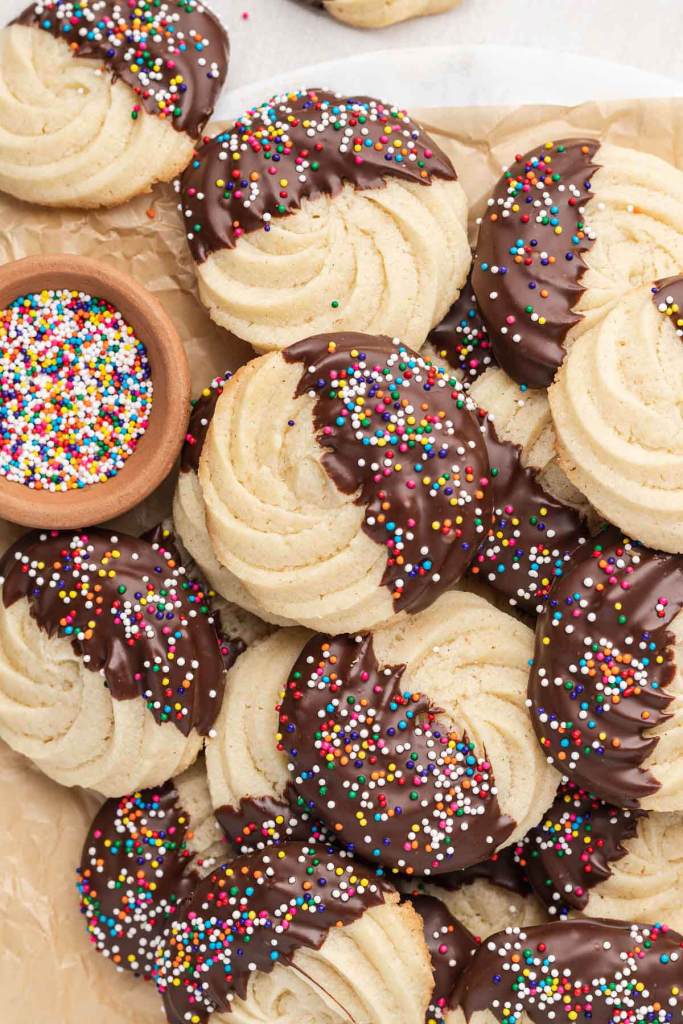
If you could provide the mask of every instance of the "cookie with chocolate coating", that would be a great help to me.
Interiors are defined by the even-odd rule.
[[[524,700],[532,637],[527,627],[474,595],[454,591],[440,598],[430,609],[364,635],[312,636],[301,631],[282,630],[249,649],[230,673],[225,705],[207,749],[208,777],[214,803],[237,828],[241,823],[257,828],[256,838],[281,840],[298,827],[301,815],[320,823],[351,853],[399,874],[434,876],[473,864],[523,836],[553,798],[558,778],[535,748]],[[266,807],[271,821],[258,814]]]
[[[214,560],[226,570],[226,594],[267,620],[279,619],[330,632],[363,629],[405,613],[425,608],[465,574],[488,525],[491,506],[488,457],[472,404],[456,379],[432,366],[398,340],[352,333],[317,336],[251,361],[226,382],[214,412],[199,461],[198,478],[208,539],[201,539],[201,515],[192,530],[199,531],[199,539],[180,530],[204,567],[212,551]],[[212,572],[212,583],[221,588],[221,578]],[[249,603],[234,590],[236,581]],[[201,543],[211,551],[200,554]]]
[[[592,530],[590,510],[585,498],[570,482],[558,463],[555,434],[546,393],[521,388],[498,367],[490,367],[469,386],[468,395],[480,405],[479,416],[491,467],[491,484],[494,500],[493,522],[470,567],[470,576],[490,586],[513,606],[534,614],[540,611],[555,580],[561,576],[576,548],[586,543]]]
[[[423,1024],[433,985],[431,962],[420,919],[409,904],[399,902],[397,892],[373,873],[320,844],[290,843],[236,859],[201,882],[157,949],[155,976],[169,1024],[184,1024],[190,1019],[217,1024],[250,1024],[254,1021],[274,1022],[294,1019],[303,1024],[340,1024],[351,1019],[374,1024]],[[211,958],[204,957],[205,943],[210,944]]]
[[[8,744],[34,761],[41,770],[64,785],[82,785],[112,796],[163,783],[189,766],[196,758],[217,717],[223,696],[225,667],[237,653],[225,642],[213,613],[208,588],[187,574],[172,540],[163,534],[141,539],[99,528],[80,531],[31,533],[19,539],[4,555],[0,564],[3,597],[0,603],[0,735]]]
[[[582,788],[618,806],[663,811],[682,811],[683,775],[682,679],[679,666],[683,620],[683,558],[642,547],[610,529],[579,550],[554,588],[537,624],[535,654],[529,681],[529,704],[535,731],[548,760]]]
[[[172,180],[189,162],[203,128],[212,113],[227,74],[229,48],[227,35],[218,18],[199,0],[171,0],[143,5],[126,5],[110,0],[87,0],[78,4],[52,0],[37,0],[0,33],[0,189],[23,200],[43,205],[90,208],[114,206],[151,189],[155,182]]]
[[[534,927],[509,929],[490,937],[475,954],[461,980],[458,993],[463,1020],[477,1024],[493,1024],[504,1021],[519,1024],[548,1024],[571,1005],[577,1020],[590,1019],[596,1024],[611,1024],[615,1021],[673,1021],[679,1017],[683,1000],[683,937],[664,925],[647,925],[605,921],[582,920],[550,923]]]
[[[200,880],[233,856],[213,814],[203,759],[199,758],[186,772],[161,786],[105,801],[93,820],[84,844],[78,875],[80,907],[92,945],[118,969],[149,977],[153,968],[156,948],[169,925]]]
[[[417,350],[457,297],[470,265],[466,197],[448,156],[404,110],[369,97],[340,95],[313,88],[278,95],[249,111],[231,127],[203,144],[182,177],[179,194],[190,250],[196,264],[200,298],[216,322],[260,352],[276,350],[314,334],[352,330],[399,336]]]
[[[530,831],[514,852],[517,868],[553,916],[580,915],[588,917],[629,920],[636,916],[653,921],[666,921],[674,930],[683,927],[683,908],[670,894],[679,891],[683,878],[683,813],[645,812],[617,807],[587,793],[569,781],[563,781],[553,804],[537,826]]]
[[[683,172],[656,156],[592,139],[569,139],[545,143],[515,158],[496,185],[482,219],[473,272],[473,287],[499,363],[515,381],[537,389],[550,386],[567,350],[581,334],[593,327],[612,307],[617,307],[632,288],[679,272],[683,264]]]

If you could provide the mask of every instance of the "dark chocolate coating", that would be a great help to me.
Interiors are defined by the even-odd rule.
[[[672,326],[676,331],[679,337],[683,338],[683,276],[678,275],[658,280],[654,283],[652,300],[658,310],[671,319]],[[668,303],[670,298],[672,302]]]
[[[434,882],[448,891],[455,891],[478,880],[484,880],[497,887],[518,895],[528,896],[532,890],[524,870],[520,863],[516,853],[517,847],[513,845],[498,851],[486,860],[456,872],[440,875]]]
[[[327,827],[313,818],[303,805],[304,801],[297,797],[290,786],[287,790],[286,799],[268,796],[242,798],[238,807],[224,805],[215,810],[215,816],[224,833],[240,854],[257,852],[269,846],[278,845],[291,841],[308,841],[329,844],[336,841]]]
[[[425,1024],[437,1024],[445,1020],[449,1009],[454,1007],[454,993],[460,979],[478,945],[477,941],[467,928],[452,916],[443,902],[432,896],[417,894],[408,898],[422,919],[425,940],[429,949],[434,977],[434,988],[425,1019]]]
[[[343,843],[352,844],[358,856],[410,875],[440,874],[476,863],[505,842],[514,828],[514,821],[500,812],[491,764],[466,736],[458,734],[442,721],[426,696],[405,691],[400,684],[405,666],[379,666],[370,634],[360,638],[315,636],[307,643],[292,669],[280,711],[279,747],[291,758],[289,766],[294,789]]]
[[[569,331],[581,318],[573,311],[583,291],[581,281],[586,265],[583,256],[592,244],[584,219],[584,210],[592,196],[591,180],[599,165],[593,161],[600,144],[592,139],[572,139],[537,147],[523,156],[518,155],[495,187],[481,223],[472,276],[474,292],[490,336],[497,361],[512,379],[533,388],[548,388],[564,357],[564,342]]]
[[[120,79],[132,88],[139,104],[147,113],[167,119],[176,130],[197,139],[212,114],[227,75],[230,43],[220,20],[199,0],[167,0],[134,4],[119,0],[89,0],[82,12],[74,13],[76,5],[65,0],[44,0],[32,4],[14,22],[40,28],[69,44],[75,56],[101,59],[110,70],[115,79]],[[133,107],[132,117],[138,116]]]
[[[680,1021],[683,1010],[683,939],[675,932],[662,928],[599,920],[578,920],[549,923],[507,933],[501,932],[486,940],[475,954],[461,980],[457,995],[468,1021],[476,1011],[489,1010],[501,1023],[518,1024],[523,1012],[536,1024],[551,1024],[570,1019],[580,1024],[629,1024]],[[570,1009],[577,1016],[566,1017]]]
[[[535,655],[529,683],[531,714],[536,733],[549,760],[581,787],[619,806],[636,808],[642,798],[657,791],[661,783],[645,765],[659,741],[649,731],[664,720],[673,697],[665,690],[675,675],[673,639],[669,626],[683,606],[683,557],[659,553],[622,539],[617,530],[608,530],[580,549],[556,584],[537,623]]]
[[[114,700],[129,700],[142,697],[158,723],[171,722],[186,736],[194,729],[207,736],[221,708],[224,686],[224,651],[207,595],[200,585],[186,576],[173,545],[92,528],[84,531],[31,533],[19,539],[0,560],[3,602],[6,609],[22,598],[28,601],[33,619],[50,636],[68,637],[75,652],[93,672],[101,671]]]
[[[427,341],[433,348],[439,359],[444,359],[451,367],[461,372],[463,383],[472,383],[487,369],[496,364],[492,346],[488,333],[472,289],[471,271],[459,296],[442,321],[430,331]]]
[[[574,550],[586,541],[588,531],[584,517],[576,510],[550,495],[538,481],[536,471],[522,464],[522,450],[519,445],[499,439],[493,421],[481,410],[482,428],[491,468],[491,484],[493,495],[493,521],[486,540],[480,545],[470,569],[472,575],[481,579],[507,598],[510,604],[533,614],[540,611],[555,580],[564,574]]]
[[[538,826],[529,832],[517,849],[520,868],[526,875],[537,896],[555,913],[562,914],[570,910],[583,910],[587,907],[591,890],[612,875],[611,864],[623,858],[629,852],[623,844],[636,836],[639,818],[643,812],[614,807],[589,794],[568,780],[560,786],[555,801]]]
[[[449,159],[423,130],[403,112],[369,97],[345,97],[315,87],[275,97],[249,111],[228,130],[206,141],[184,173],[181,184],[181,202],[192,257],[201,264],[211,253],[235,246],[241,234],[270,229],[270,220],[300,210],[303,200],[338,195],[346,182],[358,189],[381,188],[389,176],[428,187],[434,177],[454,181],[457,176]]]
[[[277,964],[289,966],[298,948],[320,949],[330,930],[351,924],[367,910],[383,903],[389,889],[388,885],[321,844],[292,843],[235,859],[199,883],[187,905],[173,923],[157,954],[156,979],[170,1024],[187,1024],[186,1013],[195,1014],[203,1023],[214,1010],[229,1012],[232,998],[244,999],[253,969],[269,974]],[[179,984],[168,984],[173,973]],[[283,929],[285,913],[292,916]]]
[[[187,431],[181,452],[181,472],[198,472],[200,459],[213,415],[218,401],[223,392],[225,383],[233,376],[229,370],[225,375],[214,378],[210,384],[192,404],[192,410]]]
[[[190,815],[180,804],[178,794],[171,781],[160,787],[106,801],[94,819],[84,844],[78,875],[78,886],[81,912],[85,917],[90,940],[98,951],[107,955],[115,967],[146,975],[152,972],[156,948],[165,930],[183,902],[190,896],[199,879],[191,846]]]
[[[391,590],[395,609],[415,612],[425,608],[462,578],[490,522],[492,502],[488,480],[489,466],[485,443],[461,386],[396,340],[353,333],[318,335],[284,349],[285,361],[303,364],[304,370],[296,393],[315,395],[314,421],[319,442],[325,450],[321,463],[338,488],[366,507],[363,529],[373,541],[387,547],[387,561],[382,583]],[[384,446],[370,446],[379,434]]]

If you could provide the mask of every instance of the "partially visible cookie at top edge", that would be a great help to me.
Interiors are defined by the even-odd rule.
[[[297,0],[303,5],[326,11],[338,20],[351,26],[359,28],[383,28],[413,18],[441,13],[455,8],[462,0],[397,0],[334,0]]]
[[[466,198],[449,157],[406,111],[377,99],[308,88],[280,94],[258,105],[217,136],[205,140],[182,177],[179,187],[180,208],[191,253],[196,262],[200,297],[214,319],[232,335],[252,344],[257,351],[276,350],[316,333],[349,330],[398,335],[417,350],[459,294],[469,267]]]
[[[0,31],[0,127],[4,128],[0,145],[0,188],[18,198],[43,205],[90,208],[113,206],[150,189],[156,181],[170,181],[188,164],[201,131],[211,115],[227,75],[229,52],[228,37],[219,19],[199,0],[174,1],[123,10],[114,0],[91,0],[77,8],[48,0],[30,4],[13,23]],[[35,103],[22,101],[34,93]],[[21,134],[16,134],[16,124],[22,124]]]
[[[548,388],[564,358],[565,348],[636,285],[677,273],[683,265],[683,172],[654,155],[588,138],[547,142],[516,156],[494,188],[481,222],[472,282],[499,363],[514,380],[533,388]]]

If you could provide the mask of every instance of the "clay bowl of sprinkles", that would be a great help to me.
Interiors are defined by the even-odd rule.
[[[26,258],[0,267],[0,515],[20,525],[62,529],[93,525],[128,511],[152,492],[171,471],[186,432],[190,403],[190,380],[187,360],[180,338],[159,302],[132,278],[98,261],[67,254]]]

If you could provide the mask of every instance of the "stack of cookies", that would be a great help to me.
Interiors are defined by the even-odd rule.
[[[667,1023],[683,1019],[683,689],[678,663],[683,641],[683,173],[658,158],[588,138],[546,143],[513,158],[488,200],[471,253],[466,198],[450,158],[408,113],[378,100],[307,88],[269,99],[222,132],[198,140],[226,72],[227,40],[201,3],[137,4],[132,24],[125,4],[42,2],[0,34],[0,187],[35,203],[108,206],[173,175],[202,301],[226,338],[251,344],[254,359],[208,384],[193,405],[170,519],[142,538],[91,528],[23,535],[2,558],[0,615],[0,736],[63,786],[87,786],[106,798],[85,837],[76,890],[90,942],[115,967],[154,981],[170,1024],[438,1024]],[[126,130],[117,137],[122,155],[99,153],[100,126],[128,104]],[[39,103],[29,76],[50,62],[54,70]],[[61,126],[46,108],[73,81]],[[89,128],[76,147],[69,128],[76,113]]]

